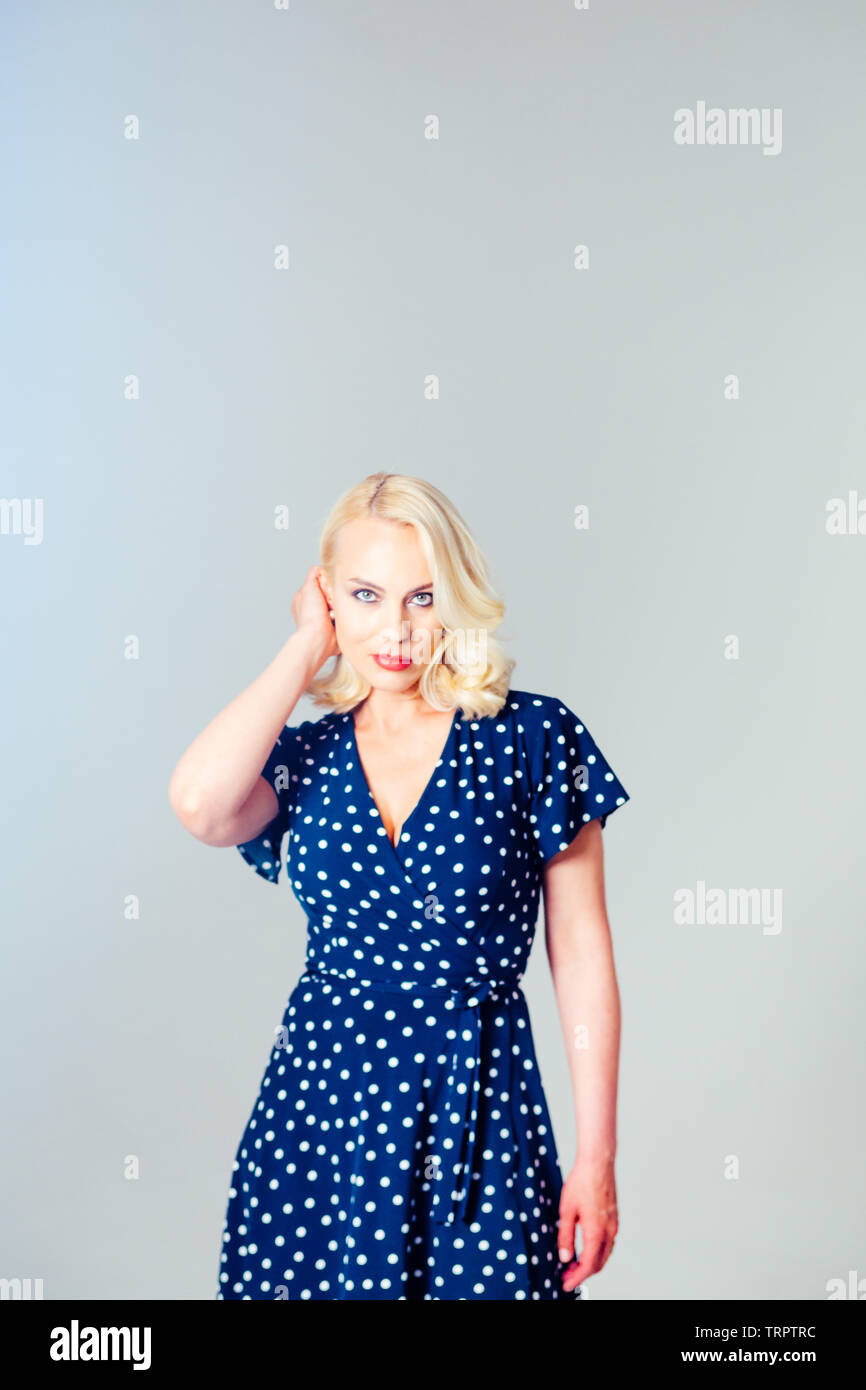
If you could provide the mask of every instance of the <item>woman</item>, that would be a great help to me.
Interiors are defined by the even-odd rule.
[[[291,605],[298,629],[263,673],[207,726],[177,763],[170,789],[171,804],[188,831],[209,845],[235,846],[261,877],[278,882],[282,837],[289,831],[287,874],[308,919],[306,968],[293,990],[237,1155],[223,1235],[219,1299],[577,1299],[582,1281],[606,1263],[617,1229],[614,1167],[620,1003],[605,905],[601,830],[608,815],[630,799],[585,727],[563,701],[510,688],[511,661],[491,635],[505,610],[489,588],[484,558],[456,510],[438,489],[419,479],[379,472],[342,497],[324,527],[321,555]],[[521,986],[543,893],[547,947],[568,1053],[577,1116],[578,1155],[564,1184]],[[284,727],[304,692],[328,707],[323,717]],[[331,673],[316,675],[330,657],[338,658]],[[584,1245],[575,1260],[576,1222]]]

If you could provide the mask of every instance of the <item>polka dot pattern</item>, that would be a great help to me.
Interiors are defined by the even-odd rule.
[[[521,982],[535,935],[543,868],[590,820],[606,818],[630,798],[583,724],[565,704],[552,697],[512,690],[498,715],[468,720],[455,711],[444,751],[423,793],[392,847],[359,761],[351,713],[331,714],[284,729],[263,769],[278,794],[275,820],[238,851],[262,878],[279,881],[283,838],[288,833],[286,873],[308,920],[305,970],[289,997],[255,1104],[236,1155],[225,1219],[218,1299],[579,1299],[562,1291],[556,1229],[562,1176]]]

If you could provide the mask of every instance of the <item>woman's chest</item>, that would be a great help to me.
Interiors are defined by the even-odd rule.
[[[438,720],[409,739],[384,741],[355,729],[351,751],[354,755],[356,779],[360,791],[367,790],[371,807],[375,807],[391,844],[396,845],[404,828],[418,809],[423,807],[425,796],[437,775],[451,743],[451,723]]]
[[[294,891],[307,908],[358,906],[359,901],[412,900],[411,888],[426,901],[431,893],[444,913],[458,920],[479,920],[479,915],[529,897],[537,887],[538,873],[522,781],[465,736],[455,740],[430,776],[431,752],[409,758],[407,776],[395,776],[393,748],[389,768],[373,749],[364,748],[366,774],[351,739],[337,740],[325,756],[312,761],[297,787],[291,820],[287,861]],[[372,796],[368,776],[385,805],[380,807]],[[389,833],[395,824],[402,832],[395,846]]]

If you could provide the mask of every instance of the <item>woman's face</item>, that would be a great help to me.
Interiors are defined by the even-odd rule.
[[[339,533],[334,576],[326,587],[334,613],[336,637],[341,652],[356,670],[375,687],[404,690],[419,679],[441,636],[442,628],[433,606],[432,577],[414,526],[373,518],[363,518],[347,523]]]

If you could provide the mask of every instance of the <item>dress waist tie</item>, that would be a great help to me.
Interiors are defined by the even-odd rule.
[[[488,979],[478,984],[468,984],[452,987],[448,990],[456,1008],[455,1036],[447,1080],[446,1103],[437,1113],[433,1139],[435,1155],[443,1160],[443,1173],[435,1179],[432,1208],[436,1222],[449,1225],[466,1218],[472,1175],[476,1168],[481,1087],[481,1039],[482,1027],[480,1006],[492,991],[513,994],[516,985]]]

